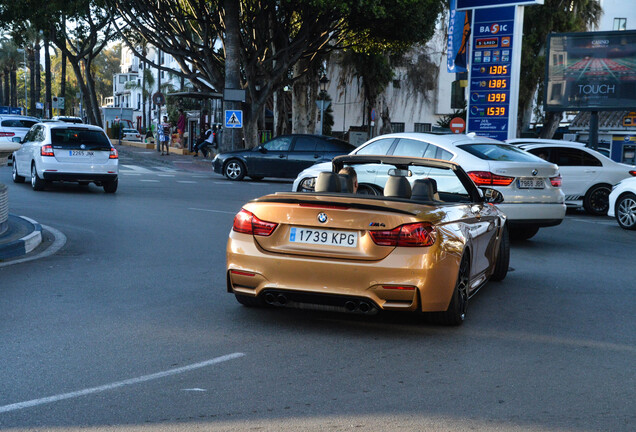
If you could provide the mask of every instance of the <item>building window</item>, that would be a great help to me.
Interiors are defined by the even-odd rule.
[[[164,64],[165,60],[165,56],[163,52],[161,52],[160,59],[160,64]]]
[[[125,75],[120,75],[119,78],[119,83],[125,83],[127,80],[127,76]]]
[[[161,71],[161,79],[164,79],[165,76],[164,71]]]
[[[392,121],[391,126],[393,134],[394,133],[404,132],[405,130],[405,123],[393,123]]]
[[[614,21],[613,30],[626,30],[626,18],[614,18]]]
[[[430,132],[432,129],[432,125],[429,123],[415,123],[414,126],[414,132],[421,132],[419,133],[426,132]]]

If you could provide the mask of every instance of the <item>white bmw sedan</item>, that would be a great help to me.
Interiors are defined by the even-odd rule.
[[[562,179],[562,187],[568,207],[583,207],[587,213],[594,215],[606,215],[609,207],[608,197],[613,186],[622,180],[631,176],[636,176],[636,166],[616,162],[598,152],[586,147],[583,143],[556,140],[538,139],[525,139],[521,138],[507,141],[558,166]]]
[[[516,147],[502,142],[469,134],[438,135],[422,133],[396,133],[376,137],[357,148],[350,154],[365,155],[388,155],[440,159],[458,163],[468,174],[476,185],[497,189],[504,197],[504,203],[496,205],[507,215],[511,237],[518,239],[528,239],[535,235],[540,228],[558,225],[564,220],[566,210],[558,167]],[[358,193],[383,194],[377,185],[385,183],[388,176],[388,168],[374,164],[356,167],[358,179]],[[293,184],[293,191],[312,191],[319,172],[331,170],[331,162],[315,165],[301,172]],[[419,177],[417,171],[409,178],[412,182]]]
[[[96,126],[57,122],[50,123],[39,123],[33,126],[21,141],[21,148],[13,154],[14,160],[12,176],[14,182],[19,183],[24,182],[26,178],[30,178],[32,189],[37,190],[43,190],[50,181],[61,181],[76,182],[80,184],[87,184],[92,182],[103,187],[106,193],[115,193],[118,186],[118,154],[103,130]]]

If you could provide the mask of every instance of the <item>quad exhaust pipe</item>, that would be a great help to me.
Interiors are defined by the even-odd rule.
[[[344,307],[347,312],[356,312],[365,314],[372,313],[376,311],[376,309],[373,305],[366,301],[361,301],[349,300],[344,303]],[[264,294],[264,299],[267,304],[275,306],[284,306],[288,304],[289,300],[284,293],[278,293],[268,292]]]

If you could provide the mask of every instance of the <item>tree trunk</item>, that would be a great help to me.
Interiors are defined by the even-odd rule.
[[[11,69],[10,76],[10,93],[11,91],[10,100],[10,105],[14,107],[17,107],[18,102],[17,101],[17,69],[18,68],[14,67]]]
[[[308,133],[309,117],[309,106],[308,95],[309,91],[308,74],[302,75],[306,67],[305,61],[301,60],[294,65],[294,74],[295,80],[292,87],[292,133],[299,134]]]
[[[41,96],[41,70],[40,55],[41,47],[39,37],[35,44],[34,56],[35,76],[35,103],[40,102]]]
[[[87,98],[90,102],[91,116],[93,118],[93,122],[90,124],[96,125],[102,127],[101,114],[99,108],[99,104],[97,98],[95,86],[95,82],[91,72],[91,66],[92,62],[90,58],[86,64],[85,71],[87,86],[89,90],[89,97]],[[131,103],[132,106],[132,100]]]
[[[36,112],[35,104],[36,100],[35,75],[35,46],[30,46],[28,52],[29,74],[29,109],[29,114],[35,116]]]
[[[391,124],[390,111],[386,98],[382,95],[382,104],[381,102],[382,107],[380,111],[380,115],[382,122],[380,129],[380,134],[387,134],[392,133],[392,128]]]
[[[5,98],[5,88],[4,83],[6,79],[6,77],[4,71],[0,74],[0,101],[3,105],[7,105]]]
[[[140,59],[140,64],[142,72],[142,84],[141,88],[142,110],[142,127],[145,132],[147,132],[146,108],[146,79],[145,81],[146,73],[146,67],[145,62]],[[143,52],[143,53],[145,57],[145,52]]]
[[[51,75],[51,71],[50,46],[48,35],[45,35],[44,42],[44,47],[45,51],[44,55],[45,63],[45,117],[50,118],[52,111],[52,100]]]
[[[66,68],[67,58],[65,50],[61,50],[61,67],[60,90],[60,97],[65,98],[66,86]],[[60,115],[65,115],[66,111],[65,106],[66,108],[66,102],[64,107],[59,110]]]
[[[239,3],[234,0],[224,0],[225,18],[226,28],[224,45],[225,49],[225,80],[224,87],[230,89],[241,89],[240,74],[240,48]],[[225,128],[222,135],[222,139],[221,150],[226,150],[232,148],[232,136],[234,133],[234,148],[240,148],[241,138],[241,130],[239,129],[233,133],[227,128]],[[224,101],[224,109],[229,110],[241,109],[241,102]],[[244,124],[244,127],[251,129],[252,125]],[[256,121],[256,117],[248,121]]]
[[[539,136],[539,138],[546,139],[551,139],[558,128],[563,114],[563,112],[548,111],[546,112],[543,124],[543,127]]]

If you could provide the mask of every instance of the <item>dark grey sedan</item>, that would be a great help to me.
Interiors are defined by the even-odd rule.
[[[346,142],[329,136],[296,134],[294,135],[282,135],[252,149],[235,151],[218,154],[213,161],[214,172],[225,175],[230,180],[241,180],[246,176],[258,181],[265,177],[294,178],[304,169],[317,163],[330,161],[336,156],[350,153],[356,147]]]

